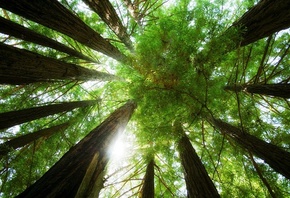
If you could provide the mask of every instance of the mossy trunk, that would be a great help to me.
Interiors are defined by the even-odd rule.
[[[290,180],[290,153],[282,149],[277,146],[259,139],[256,137],[247,133],[236,127],[229,124],[218,119],[212,118],[207,119],[224,134],[232,139],[243,148],[249,151],[255,155],[260,158],[277,172],[283,175]]]
[[[34,120],[51,115],[67,111],[70,111],[76,108],[86,107],[89,106],[94,105],[98,102],[94,100],[90,100],[86,101],[64,102],[63,103],[55,104],[44,106],[36,107],[25,109],[13,111],[8,112],[0,113],[0,129],[4,129],[10,127],[27,122]]]
[[[20,39],[51,48],[67,54],[73,57],[81,58],[82,59],[91,62],[99,63],[97,61],[92,59],[93,58],[88,57],[77,51],[64,45],[64,44],[60,43],[45,36],[37,33],[27,28],[4,18],[0,17],[0,32]]]
[[[105,73],[82,67],[77,65],[64,62],[43,56],[39,54],[0,43],[0,83],[5,84],[26,84],[36,82],[59,81],[65,80],[84,81],[95,80],[106,81],[119,80],[119,78],[113,75]]]
[[[184,132],[180,123],[175,122],[174,127],[175,134],[180,137],[177,143],[177,150],[178,150],[182,166],[184,170],[184,174],[186,185],[187,190],[187,194],[189,198],[199,198],[203,197],[208,198],[215,198],[220,197],[214,185],[201,161],[190,142],[190,141]]]
[[[108,148],[116,136],[124,130],[136,106],[134,102],[128,102],[114,112],[104,121],[100,125],[94,129],[84,138],[74,146],[52,167],[36,182],[19,195],[17,197],[33,198],[56,197],[97,197],[95,190],[96,184],[99,184],[100,179],[102,179],[103,173],[108,161],[108,154],[107,152]]]
[[[0,7],[22,16],[28,19],[48,27],[62,33],[87,46],[119,61],[124,61],[126,57],[115,47],[111,44],[98,33],[84,23],[81,19],[74,15],[71,11],[66,8],[56,0],[0,0]]]

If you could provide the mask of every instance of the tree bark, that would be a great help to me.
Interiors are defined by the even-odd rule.
[[[98,14],[101,18],[109,27],[118,37],[127,47],[128,49],[133,50],[133,46],[129,36],[126,31],[126,29],[123,25],[118,15],[109,0],[83,0],[90,8]]]
[[[255,94],[259,94],[263,95],[270,96],[285,98],[290,98],[290,84],[254,84],[250,85],[233,85],[225,86],[224,89],[225,90],[233,91],[238,92],[244,91],[248,93]]]
[[[115,47],[111,44],[99,34],[92,29],[84,23],[81,19],[76,16],[62,5],[56,0],[0,0],[0,7],[1,7],[19,15],[55,30],[64,34],[89,47],[119,61],[124,61],[126,57]]]
[[[233,23],[233,27],[241,28],[242,32],[241,37],[242,35],[241,46],[244,46],[254,42],[262,38],[267,37],[274,33],[287,28],[290,27],[290,1],[280,0],[262,0],[254,6],[248,11],[237,21]]]
[[[81,53],[58,42],[47,37],[37,33],[31,30],[11,21],[6,19],[2,17],[0,17],[0,32],[20,39],[44,46],[63,52],[71,56],[83,59],[84,60],[91,62],[99,63],[99,62],[89,57],[84,55]]]
[[[154,159],[153,159],[151,160],[150,160],[147,166],[145,176],[143,179],[143,183],[144,182],[141,190],[141,194],[140,197],[143,198],[154,198]]]
[[[0,83],[5,84],[25,84],[35,82],[55,81],[66,80],[76,80],[80,81],[97,80],[109,81],[112,80],[120,80],[116,76],[82,67],[74,64],[67,63],[37,54],[23,49],[19,49],[11,46],[0,43]]]
[[[116,136],[123,131],[133,112],[136,107],[135,103],[131,102],[128,102],[113,113],[103,122],[78,143],[74,146],[51,168],[36,182],[19,195],[17,197],[33,198],[54,197],[98,197],[98,195],[94,193],[94,187],[102,178],[103,172],[108,160],[107,148]]]
[[[98,102],[95,100],[89,100],[85,101],[65,102],[62,103],[44,106],[36,107],[25,109],[20,110],[1,113],[0,114],[0,129],[4,129],[10,127],[27,122],[34,120],[51,115],[63,112],[72,110],[76,108],[85,107],[93,105],[94,105]]]
[[[123,1],[127,8],[131,16],[137,24],[141,27],[142,27],[141,19],[137,6],[133,4],[131,0],[123,0]]]
[[[260,158],[277,172],[283,175],[290,180],[290,153],[283,150],[277,146],[259,139],[254,136],[247,133],[236,127],[229,124],[218,119],[213,118],[209,118],[208,121],[218,128],[222,133],[226,135],[232,139],[243,148],[249,151],[254,154]]]
[[[177,143],[177,150],[178,150],[182,165],[183,166],[186,185],[188,196],[190,198],[197,198],[204,197],[208,198],[215,197],[220,197],[212,181],[208,175],[206,170],[197,154],[191,144],[190,141],[184,132],[180,123],[175,122],[174,127],[175,132],[180,138]]]
[[[8,141],[1,144],[0,145],[0,158],[10,152],[11,150],[19,148],[24,146],[42,137],[49,137],[55,133],[56,132],[66,128],[67,126],[68,128],[69,123],[65,123],[58,125],[48,128],[42,129],[38,131],[20,136],[18,137],[16,137]]]

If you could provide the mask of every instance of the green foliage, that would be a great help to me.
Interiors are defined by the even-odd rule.
[[[123,80],[111,82],[53,82],[37,83],[13,86],[0,85],[0,111],[5,112],[59,102],[98,99],[99,103],[95,106],[44,118],[1,131],[0,141],[3,142],[18,135],[25,134],[47,127],[69,121],[71,125],[65,130],[59,132],[48,138],[42,138],[20,149],[16,149],[1,159],[0,173],[1,197],[14,197],[37,180],[73,146],[118,107],[131,98],[139,105],[132,117],[124,137],[127,149],[127,155],[121,159],[113,159],[108,166],[101,197],[136,197],[140,191],[149,156],[154,156],[155,164],[155,196],[160,197],[186,197],[186,190],[183,172],[175,143],[181,134],[173,134],[173,121],[180,121],[185,132],[203,163],[208,173],[222,197],[270,197],[269,192],[259,177],[251,159],[249,152],[237,146],[233,141],[228,139],[206,121],[207,116],[211,115],[248,131],[255,136],[289,151],[290,140],[289,136],[290,126],[289,100],[271,97],[224,91],[224,85],[280,83],[289,83],[289,38],[289,29],[241,48],[234,41],[239,40],[240,29],[229,28],[255,1],[236,1],[226,2],[219,0],[200,0],[196,1],[182,0],[172,2],[154,1],[142,1],[136,6],[142,15],[141,26],[130,15],[125,5],[116,1],[112,2],[130,33],[135,49],[131,53],[122,43],[116,42],[116,37],[100,18],[80,1],[74,0],[61,0],[62,4],[81,18],[84,22],[109,40],[129,57],[127,63],[118,63],[78,43],[72,39],[59,33],[8,12],[10,19],[35,31],[54,39],[83,53],[101,61],[100,65],[84,62],[56,51],[4,35],[0,35],[1,42],[30,50],[52,58],[111,73],[118,76]],[[253,157],[263,176],[278,197],[286,197],[290,195],[290,182],[276,173],[260,159]],[[7,13],[2,10],[0,13],[7,18]]]

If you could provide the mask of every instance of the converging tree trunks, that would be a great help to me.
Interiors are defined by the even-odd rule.
[[[60,197],[98,197],[99,192],[104,170],[109,159],[107,151],[108,147],[112,142],[116,136],[124,130],[136,106],[135,102],[129,101],[111,114],[107,119],[94,129],[85,137],[81,141],[71,148],[68,152],[35,183],[16,197],[26,198]]]
[[[25,17],[31,20],[55,30],[60,32],[91,48],[102,53],[119,61],[124,61],[126,57],[115,47],[111,44],[98,33],[88,26],[79,18],[61,4],[56,0],[13,0],[8,1],[4,0],[0,0],[0,7]]]
[[[233,140],[243,148],[251,152],[265,161],[271,167],[277,172],[283,175],[290,180],[290,153],[270,143],[268,143],[253,136],[238,128],[220,120],[210,117],[212,118],[208,118],[208,121],[218,128],[222,133],[226,135]]]

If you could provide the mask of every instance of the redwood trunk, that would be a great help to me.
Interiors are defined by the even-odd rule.
[[[141,191],[141,198],[154,198],[154,161],[152,158],[148,164],[146,170],[145,176],[143,180],[144,183],[143,184]]]
[[[253,94],[259,94],[263,95],[279,97],[286,98],[290,98],[290,84],[254,84],[252,85],[239,85],[225,86],[224,89],[227,90],[234,91],[238,92],[243,91]]]
[[[38,131],[20,136],[1,144],[0,145],[0,158],[8,153],[13,149],[16,149],[24,146],[42,137],[49,137],[55,133],[56,132],[66,128],[69,124],[68,123],[65,123],[58,125],[48,128],[42,129]]]
[[[141,19],[138,9],[138,5],[135,5],[134,2],[133,4],[131,0],[123,0],[123,1],[127,8],[130,14],[135,21],[140,27],[142,26]],[[139,3],[137,2],[136,2],[137,4]]]
[[[106,81],[119,79],[113,75],[112,75],[82,67],[74,64],[67,63],[40,55],[39,54],[0,43],[0,83],[5,84],[25,84],[33,82],[48,81],[73,80],[85,81],[92,80],[101,80]]]
[[[201,161],[190,142],[190,141],[184,132],[180,124],[175,123],[175,130],[177,134],[182,135],[181,139],[178,142],[177,147],[180,157],[182,165],[183,166],[186,185],[188,196],[190,198],[198,198],[202,197],[211,198],[220,197],[212,181],[208,175],[206,170]]]
[[[93,100],[89,100],[87,101],[63,102],[64,103],[55,104],[44,106],[36,107],[25,109],[14,111],[2,113],[0,113],[0,129],[4,129],[10,127],[27,122],[34,120],[51,115],[63,112],[72,110],[76,108],[84,107],[94,105],[98,102]]]
[[[128,48],[128,49],[133,50],[132,43],[130,39],[130,36],[127,34],[126,29],[123,25],[118,15],[109,0],[83,0],[88,6],[98,14],[101,18],[110,28],[118,37]]]
[[[19,195],[17,197],[33,198],[54,197],[97,197],[98,195],[94,193],[94,188],[102,176],[105,167],[108,161],[108,157],[107,150],[109,145],[116,136],[123,131],[133,112],[136,106],[133,102],[129,102],[121,107],[113,113],[103,122],[72,148],[51,168],[35,183]]]
[[[117,60],[122,61],[125,59],[125,56],[115,47],[111,44],[99,34],[92,29],[88,26],[79,18],[61,4],[56,0],[0,0],[0,7],[1,7],[19,15],[55,30],[64,34],[89,47],[100,52]]]
[[[37,33],[31,30],[11,21],[4,18],[0,17],[0,32],[20,39],[38,44],[44,46],[49,47],[54,49],[65,53],[71,56],[80,58],[87,61],[92,62],[98,63],[98,61],[94,60],[91,58],[84,55],[79,52],[64,45],[47,37]]]
[[[287,28],[290,27],[290,0],[261,0],[261,1],[244,14],[240,19],[233,24],[234,27],[242,28],[242,37],[241,46],[244,46],[254,42],[262,38],[269,36],[274,33]]]
[[[243,148],[249,151],[265,161],[265,162],[277,172],[283,175],[290,180],[290,153],[270,143],[268,143],[259,139],[254,136],[247,133],[238,128],[220,120],[213,118],[208,120],[223,133],[232,139],[237,143]]]

